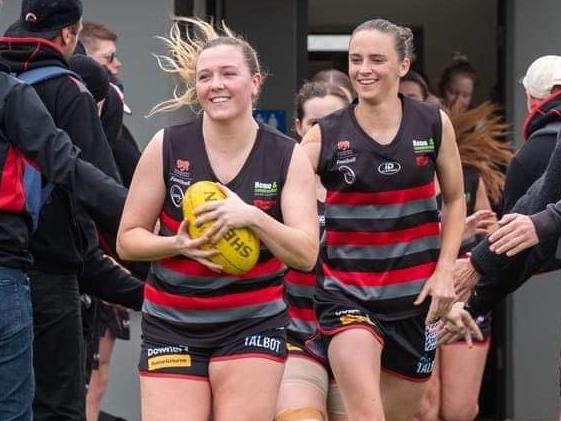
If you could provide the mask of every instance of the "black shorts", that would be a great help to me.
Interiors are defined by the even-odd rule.
[[[346,305],[321,303],[317,305],[316,312],[319,316],[321,335],[308,343],[308,350],[315,341],[315,349],[327,349],[333,336],[345,330],[358,328],[368,330],[380,343],[383,347],[381,358],[381,365],[383,370],[411,381],[424,381],[429,379],[433,368],[438,332],[440,322],[429,326],[425,325],[425,314],[423,314],[400,320],[378,320],[372,313],[356,304],[352,306]]]
[[[205,348],[190,346],[187,338],[184,344],[174,344],[156,343],[143,340],[141,347],[139,370],[141,376],[174,377],[204,380],[208,379],[208,368],[211,361],[231,360],[245,358],[264,358],[284,363],[287,357],[286,328],[275,328],[236,339],[230,342],[226,341],[220,346]]]

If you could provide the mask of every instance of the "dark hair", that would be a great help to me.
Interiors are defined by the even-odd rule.
[[[348,96],[342,89],[340,86],[320,81],[307,81],[302,86],[296,96],[296,117],[301,121],[304,117],[304,112],[303,108],[305,103],[309,100],[315,98],[322,98],[328,96],[334,96],[342,100],[346,104],[350,103]]]
[[[325,69],[318,72],[312,77],[312,81],[317,82],[324,82],[329,84],[338,86],[346,91],[348,91],[349,101],[352,101],[356,96],[351,82],[349,76],[345,73],[339,70],[335,69]]]
[[[395,48],[401,62],[406,58],[413,59],[414,54],[413,35],[412,31],[408,28],[397,25],[385,19],[372,19],[374,20],[369,20],[359,25],[353,30],[351,38],[357,33],[361,31],[371,31],[375,30],[384,33],[393,35],[395,40]]]
[[[467,56],[464,55],[458,52],[453,52],[451,61],[443,68],[438,84],[439,95],[443,97],[448,86],[453,78],[458,75],[466,76],[472,80],[474,87],[478,84],[479,79],[476,71],[469,62]]]
[[[404,81],[408,81],[413,82],[420,86],[422,93],[423,101],[424,99],[425,101],[428,96],[429,92],[429,88],[427,83],[423,77],[418,73],[413,70],[411,70],[399,80]]]

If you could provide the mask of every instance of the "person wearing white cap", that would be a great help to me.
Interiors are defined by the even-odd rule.
[[[560,269],[559,261],[555,260],[561,223],[561,56],[548,55],[538,58],[529,67],[522,81],[525,90],[529,114],[524,124],[523,133],[526,142],[511,162],[507,172],[504,196],[504,216],[499,222],[500,228],[474,248],[470,258],[457,262],[455,273],[456,292],[460,295],[475,287],[477,293],[468,302],[469,310],[473,317],[485,314],[507,295],[517,289],[535,273]]]

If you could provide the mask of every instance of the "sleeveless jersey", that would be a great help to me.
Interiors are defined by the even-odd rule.
[[[480,175],[476,169],[466,165],[462,166],[463,172],[464,195],[466,204],[466,216],[469,216],[473,214],[475,210],[477,191],[480,180]],[[464,257],[468,251],[470,251],[477,243],[477,238],[473,236],[464,240],[463,239],[460,249],[459,256]]]
[[[313,306],[313,296],[315,291],[317,274],[317,267],[309,272],[305,272],[292,269],[288,270],[285,276],[286,292],[286,296],[288,304],[288,311],[290,322],[287,331],[290,340],[301,346],[317,332],[317,323],[314,315]],[[320,230],[320,238],[322,237],[325,225],[324,203],[318,201],[318,219]]]
[[[180,256],[163,259],[152,264],[145,288],[145,298],[143,308],[143,334],[151,340],[182,344],[188,337],[190,346],[211,347],[223,342],[224,338],[232,339],[266,329],[286,326],[287,320],[283,280],[285,265],[279,260],[261,243],[260,257],[255,268],[240,276],[220,275],[193,260]],[[218,181],[210,165],[202,134],[202,119],[198,118],[195,122],[165,129],[163,143],[163,164],[166,195],[160,218],[160,236],[174,236],[182,220],[182,202],[185,190],[192,184],[200,180]],[[285,181],[295,142],[291,139],[264,125],[260,125],[255,144],[240,171],[226,186],[239,195],[242,200],[259,208],[275,219],[282,222],[281,205],[281,192]]]
[[[414,306],[413,302],[424,284],[434,271],[440,251],[440,231],[434,181],[436,159],[442,131],[440,114],[437,108],[401,96],[403,115],[397,135],[389,145],[382,145],[373,140],[359,125],[354,115],[354,104],[319,121],[322,139],[318,170],[322,183],[327,190],[325,242],[322,247],[318,297],[348,299],[366,308],[381,319],[392,320],[411,317],[427,311],[428,300],[421,306]]]

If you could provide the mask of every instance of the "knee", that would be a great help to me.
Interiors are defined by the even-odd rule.
[[[446,404],[442,406],[441,411],[441,417],[442,421],[473,421],[477,417],[479,410],[479,406],[477,402],[463,402],[455,405]]]
[[[321,411],[315,408],[300,408],[298,409],[287,409],[278,414],[275,418],[275,421],[325,421],[326,419]]]

